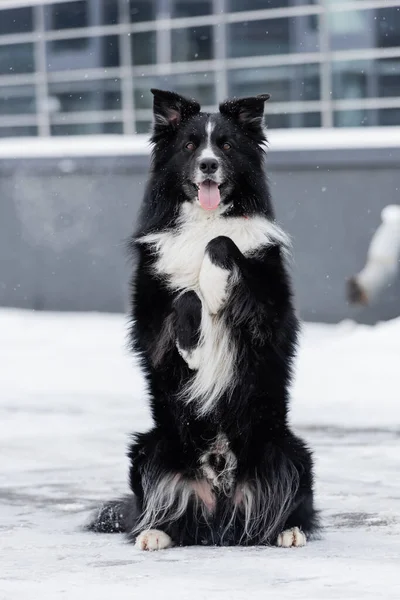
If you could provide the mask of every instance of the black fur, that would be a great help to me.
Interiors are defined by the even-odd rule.
[[[132,283],[132,348],[140,356],[149,387],[154,425],[149,432],[136,435],[129,451],[131,497],[104,506],[89,527],[95,531],[126,531],[133,541],[143,526],[160,529],[169,534],[176,544],[273,544],[282,530],[297,526],[309,535],[318,530],[318,520],[313,501],[313,469],[311,453],[303,442],[291,432],[288,422],[289,387],[298,333],[298,322],[293,308],[291,284],[285,262],[285,244],[278,237],[245,255],[230,237],[219,234],[205,245],[204,252],[212,263],[229,274],[229,294],[216,316],[228,331],[230,343],[236,350],[231,383],[205,414],[199,408],[201,401],[186,402],[181,392],[195,374],[178,350],[190,352],[201,344],[203,294],[196,289],[175,289],[167,274],[155,270],[160,253],[150,244],[139,240],[145,236],[164,232],[173,236],[187,227],[181,219],[183,207],[197,202],[199,157],[207,142],[207,128],[212,121],[212,146],[218,165],[221,220],[262,218],[274,222],[267,181],[264,176],[264,153],[265,133],[262,127],[264,103],[268,96],[228,101],[221,105],[219,114],[211,116],[201,112],[198,103],[169,92],[153,90],[155,118],[152,165],[138,229],[130,244],[139,259]],[[192,482],[206,482],[214,503],[210,511],[196,494],[188,491]],[[158,506],[155,497],[169,490],[175,490],[168,505]],[[246,521],[244,493],[249,493],[253,499],[251,521]],[[207,479],[201,463],[205,456],[217,479]],[[212,446],[220,434],[228,445],[221,450]],[[180,494],[186,494],[185,510],[180,512]],[[224,470],[230,457],[235,457],[230,472]],[[151,502],[157,504],[155,515],[150,520]],[[216,485],[219,476],[227,478],[225,486]]]

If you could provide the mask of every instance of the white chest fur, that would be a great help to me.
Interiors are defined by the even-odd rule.
[[[204,415],[212,410],[216,402],[227,389],[235,386],[237,349],[231,338],[231,323],[227,323],[218,313],[218,308],[223,300],[217,294],[224,296],[228,278],[225,270],[217,267],[215,275],[220,275],[221,281],[217,281],[211,277],[210,264],[204,256],[207,243],[219,236],[231,237],[244,256],[273,243],[280,243],[285,248],[288,244],[288,238],[282,230],[266,218],[259,216],[247,218],[243,217],[224,217],[215,213],[210,213],[191,203],[185,203],[182,207],[178,225],[174,230],[154,233],[141,238],[138,242],[150,244],[156,256],[155,271],[167,279],[170,289],[177,291],[195,290],[202,300],[201,334],[198,347],[188,356],[181,354],[193,371],[193,375],[182,390],[181,396],[186,402],[197,401],[199,413]],[[205,294],[205,287],[210,288],[209,293]]]
[[[213,212],[207,212],[198,206],[188,202],[183,205],[178,225],[175,230],[150,234],[141,238],[139,242],[151,244],[157,255],[155,267],[157,273],[168,276],[171,289],[178,290],[197,290],[201,265],[204,257],[204,251],[209,241],[219,236],[226,236],[232,239],[244,255],[251,253],[262,247],[275,242],[287,245],[288,241],[285,233],[273,223],[267,219],[259,216],[247,218],[243,217],[224,217]]]

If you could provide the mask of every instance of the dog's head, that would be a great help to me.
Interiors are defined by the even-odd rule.
[[[251,182],[257,178],[264,154],[263,146],[266,140],[263,124],[264,103],[269,98],[268,94],[247,98],[229,100],[219,105],[219,113],[212,114],[202,113],[200,106],[195,100],[189,100],[173,92],[153,89],[154,101],[154,125],[152,139],[154,146],[153,158],[155,171],[163,172],[172,186],[179,186],[183,199],[198,203],[205,211],[224,210],[234,202],[234,192],[239,188],[250,188],[251,196]]]

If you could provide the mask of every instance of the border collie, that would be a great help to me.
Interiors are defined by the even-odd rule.
[[[130,245],[139,258],[132,286],[132,347],[141,359],[149,390],[154,425],[150,431],[136,435],[129,451],[131,496],[104,505],[89,526],[90,530],[104,532],[125,531],[141,550],[156,550],[178,545],[254,545],[303,546],[308,536],[318,530],[318,516],[313,504],[313,469],[311,453],[300,439],[291,432],[288,423],[289,388],[298,332],[286,262],[289,240],[275,222],[264,167],[266,135],[263,126],[264,103],[269,95],[225,101],[216,114],[203,113],[198,103],[167,91],[154,90],[154,116],[152,165],[139,225]]]

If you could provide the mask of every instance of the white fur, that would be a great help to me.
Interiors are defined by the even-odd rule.
[[[199,284],[202,296],[209,310],[210,314],[217,314],[227,299],[228,291],[228,282],[231,274],[232,274],[230,270],[224,269],[212,263],[207,253],[206,254],[203,260],[199,276]]]
[[[135,526],[133,533],[138,533],[144,530],[149,530],[161,526],[164,522],[176,521],[186,513],[191,500],[193,500],[195,508],[199,509],[206,520],[214,505],[213,500],[213,495],[204,483],[200,480],[190,480],[186,479],[179,473],[170,473],[160,477],[150,471],[143,476],[142,480],[144,496],[144,511],[139,521]]]
[[[166,549],[172,546],[173,544],[172,540],[169,535],[162,531],[154,529],[155,530],[147,530],[140,533],[136,539],[135,546],[139,549],[143,551],[154,551],[159,550]]]
[[[306,545],[306,537],[304,533],[297,527],[292,528],[284,531],[278,536],[277,541],[277,545],[280,547],[286,547],[284,548],[293,547],[300,547]]]
[[[219,236],[226,236],[231,238],[243,254],[247,255],[265,246],[275,243],[279,243],[286,247],[289,245],[288,237],[278,226],[266,218],[259,216],[247,218],[239,217],[222,218],[219,211],[204,211],[197,203],[185,202],[182,207],[177,229],[148,234],[137,240],[141,243],[150,244],[159,257],[154,267],[157,273],[168,277],[170,289],[183,291],[192,290],[199,291],[199,275],[204,256],[205,248],[209,241]]]
[[[212,158],[218,160],[218,159],[213,149],[211,139],[212,132],[215,124],[209,119],[206,126],[207,142],[205,147],[202,151],[199,156],[199,162],[203,161],[201,160]]]
[[[180,355],[184,359],[188,366],[192,370],[198,370],[201,361],[201,357],[202,347],[198,346],[189,350],[186,350],[180,347],[178,342],[176,346]]]
[[[264,217],[258,216],[248,218],[240,217],[223,218],[219,211],[205,211],[195,203],[185,202],[182,206],[177,229],[149,234],[139,239],[140,243],[149,244],[158,257],[155,263],[155,272],[166,277],[171,290],[183,292],[194,289],[202,299],[204,291],[200,343],[201,350],[196,357],[196,370],[193,377],[182,392],[182,397],[188,402],[195,401],[199,402],[199,412],[203,415],[211,411],[219,397],[235,384],[235,366],[237,351],[231,339],[229,328],[224,319],[218,314],[210,314],[223,300],[224,277],[219,273],[218,295],[214,293],[207,281],[207,277],[213,271],[216,276],[219,271],[210,268],[209,259],[205,258],[205,248],[212,239],[219,236],[226,236],[232,239],[242,253],[246,256],[270,244],[279,243],[286,249],[289,245],[288,237],[276,224]],[[204,262],[204,274],[199,275]]]
[[[203,416],[211,412],[221,395],[228,389],[234,387],[237,375],[235,369],[237,349],[232,341],[228,327],[221,315],[210,315],[208,308],[203,303],[202,310],[201,331],[199,344],[200,350],[198,354],[199,360],[198,368],[191,379],[182,390],[181,397],[186,403],[197,402],[199,415]]]

